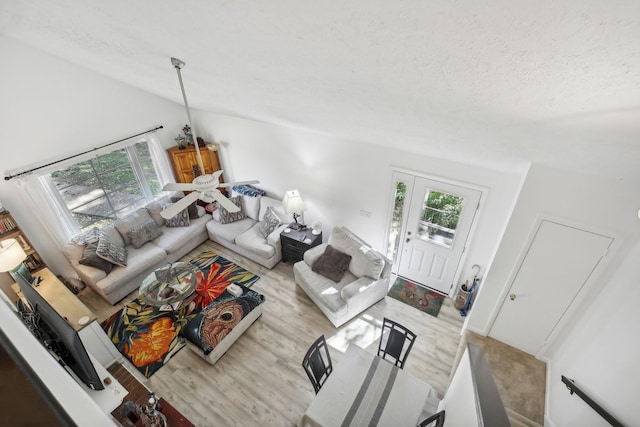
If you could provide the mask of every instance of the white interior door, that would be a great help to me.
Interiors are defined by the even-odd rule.
[[[399,253],[398,274],[410,280],[427,286],[448,295],[453,284],[478,206],[481,193],[476,190],[419,177],[415,177],[409,204],[409,209],[404,230],[404,235]]]
[[[549,221],[543,220],[536,232],[516,274],[509,292],[491,329],[489,335],[496,339],[533,355],[539,351],[574,299],[590,277],[613,241],[610,237]]]

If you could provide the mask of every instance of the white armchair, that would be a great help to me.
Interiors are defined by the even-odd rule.
[[[344,227],[335,227],[332,231],[328,241],[305,252],[304,259],[293,265],[294,277],[297,284],[321,310],[334,326],[338,327],[386,296],[389,288],[389,282],[391,270],[391,261]],[[325,251],[328,245],[352,257],[347,270],[337,282],[313,270],[314,264]]]

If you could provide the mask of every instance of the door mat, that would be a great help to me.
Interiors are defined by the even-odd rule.
[[[191,261],[199,270],[196,275],[197,284],[193,301],[175,312],[162,310],[158,307],[146,305],[139,297],[104,321],[101,326],[117,349],[147,378],[151,376],[185,345],[177,335],[188,321],[199,313],[225,290],[229,284],[234,283],[250,288],[260,277],[249,272],[230,261],[210,251],[205,251]]]
[[[414,283],[398,276],[387,295],[388,296],[404,303],[433,316],[437,317],[444,300],[445,296]]]

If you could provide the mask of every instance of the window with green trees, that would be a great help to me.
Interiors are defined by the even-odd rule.
[[[152,200],[162,192],[161,184],[152,160],[147,141],[142,141],[53,172],[47,177],[57,190],[59,199],[63,202],[82,231],[95,226],[101,227],[127,215]]]
[[[461,211],[463,206],[464,199],[451,194],[429,190],[425,198],[418,227],[417,237],[426,240],[449,247],[452,245]]]

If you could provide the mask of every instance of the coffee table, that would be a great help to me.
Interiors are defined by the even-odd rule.
[[[193,294],[196,287],[196,275],[198,268],[189,263],[183,262],[175,262],[162,267],[150,273],[143,281],[139,289],[139,295],[143,300],[147,304],[160,307],[165,306],[170,306],[172,310],[179,308],[183,301]]]

